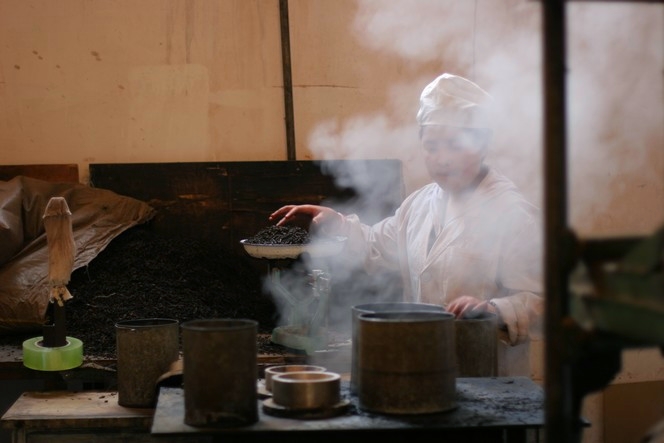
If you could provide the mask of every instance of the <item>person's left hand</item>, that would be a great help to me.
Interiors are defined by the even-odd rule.
[[[489,310],[489,306],[488,301],[481,300],[476,297],[467,295],[464,295],[457,298],[448,304],[446,308],[448,312],[454,314],[456,318],[474,318]]]

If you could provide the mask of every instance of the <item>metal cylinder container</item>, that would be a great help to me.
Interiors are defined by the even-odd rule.
[[[156,406],[157,396],[157,381],[161,375],[167,372],[171,364],[179,358],[179,323],[176,319],[156,318],[148,318],[120,321],[115,324],[116,338],[118,404],[125,407],[150,408]]]
[[[297,364],[290,364],[286,365],[280,365],[270,366],[265,369],[265,388],[268,392],[272,392],[272,380],[274,376],[285,373],[300,372],[324,372],[327,370],[325,367],[317,365]]]
[[[185,409],[184,423],[191,426],[232,427],[249,425],[258,421],[257,383],[258,377],[257,354],[257,332],[258,324],[255,320],[241,319],[202,319],[189,321],[182,324],[183,350],[183,378]]]
[[[293,410],[318,410],[332,407],[339,403],[341,399],[340,392],[340,375],[335,373],[328,372],[324,372],[302,371],[304,372],[289,372],[278,374],[273,377],[273,401],[280,406]]]
[[[456,361],[454,315],[446,312],[388,312],[384,313],[364,313],[359,316],[358,341],[358,395],[360,408],[372,412],[391,414],[423,414],[447,411],[456,407]]]
[[[457,373],[457,377],[490,377],[497,376],[497,362],[498,342],[497,315],[489,312],[485,312],[474,318],[456,318],[455,323]]]
[[[358,394],[358,352],[357,339],[359,320],[359,315],[365,313],[396,312],[414,312],[418,311],[433,312],[445,312],[445,308],[440,305],[422,303],[406,302],[379,302],[375,303],[369,303],[356,305],[351,308],[352,318],[351,364],[350,385],[350,393],[354,395]]]

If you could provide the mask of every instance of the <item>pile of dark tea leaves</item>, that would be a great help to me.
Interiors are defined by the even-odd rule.
[[[308,232],[303,228],[295,226],[282,226],[272,225],[261,230],[253,236],[247,239],[246,243],[252,244],[269,245],[293,245],[309,243],[311,239]]]
[[[118,236],[86,266],[75,270],[67,286],[74,298],[66,302],[66,334],[83,341],[86,356],[115,359],[116,334],[115,325],[118,321],[149,318],[171,318],[183,323],[189,320],[208,318],[243,318],[256,320],[258,324],[258,352],[262,355],[282,355],[292,353],[289,349],[271,342],[270,337],[279,320],[279,313],[273,296],[265,291],[263,272],[246,260],[214,242],[166,236],[155,232],[148,227],[136,226]],[[308,231],[299,227],[274,225],[262,229],[247,241],[256,244],[304,244],[311,241]],[[379,295],[368,293],[366,297],[346,288],[344,283],[334,283],[334,299],[343,307],[333,316],[347,320],[350,305],[371,301]],[[39,330],[17,336],[0,336],[0,344],[20,345],[24,339],[39,335]],[[384,299],[384,287],[379,294]]]
[[[263,291],[263,277],[260,271],[222,246],[213,242],[160,235],[143,226],[137,226],[126,231],[117,237],[87,265],[74,271],[67,286],[73,298],[66,303],[66,334],[82,341],[86,355],[114,359],[116,342],[115,323],[125,320],[149,318],[165,318],[176,319],[181,323],[194,319],[213,318],[244,318],[258,321],[258,334],[270,334],[278,319],[277,309],[272,297]],[[259,353],[279,353],[275,346],[265,339],[260,345]],[[13,340],[20,344],[18,337],[3,337],[3,341]],[[27,338],[36,335],[32,332]]]

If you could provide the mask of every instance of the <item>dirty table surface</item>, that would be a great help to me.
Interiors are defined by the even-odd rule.
[[[392,416],[365,412],[359,408],[357,397],[349,394],[347,382],[342,382],[342,398],[348,401],[349,405],[343,414],[334,417],[308,420],[267,414],[263,407],[263,400],[259,400],[259,419],[257,423],[248,426],[235,428],[210,428],[189,426],[184,423],[184,391],[180,388],[161,388],[151,430],[152,434],[213,433],[253,433],[258,434],[285,431],[291,433],[299,431],[338,431],[428,429],[477,429],[481,428],[522,429],[543,428],[545,423],[543,389],[527,377],[484,377],[480,378],[458,378],[456,398],[457,407],[450,411],[434,414]]]

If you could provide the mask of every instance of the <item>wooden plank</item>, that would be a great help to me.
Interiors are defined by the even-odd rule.
[[[151,426],[154,409],[129,408],[118,405],[117,391],[83,391],[79,392],[57,391],[46,391],[42,392],[26,392],[20,396],[14,404],[9,408],[0,421],[3,428],[14,428],[18,427],[46,429],[105,428],[120,429],[127,428],[148,430]]]
[[[94,430],[90,432],[71,431],[69,432],[48,432],[44,433],[36,432],[21,432],[24,435],[23,440],[15,438],[14,443],[115,443],[119,442],[128,443],[173,443],[177,442],[188,443],[209,443],[209,440],[179,440],[169,439],[168,442],[155,438],[149,434],[134,432],[119,432],[99,430]]]
[[[0,180],[7,181],[17,176],[25,176],[51,182],[56,182],[79,183],[79,173],[77,164],[38,164],[36,165],[0,165]]]

